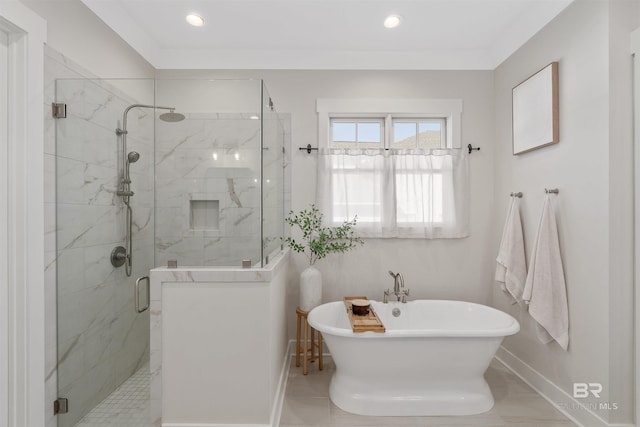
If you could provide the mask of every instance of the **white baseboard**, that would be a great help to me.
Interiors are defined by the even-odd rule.
[[[221,424],[199,423],[163,423],[162,426],[165,427],[272,427],[268,424]]]
[[[278,386],[271,413],[271,427],[279,427],[283,404],[286,391],[287,380],[289,376],[291,362],[291,353],[295,347],[295,341],[290,339],[284,354],[284,358],[281,370],[281,373]]]
[[[557,409],[578,425],[585,427],[614,427],[605,421],[596,413],[583,403],[577,400],[512,353],[501,346],[497,352],[495,357],[506,367],[531,387]],[[614,426],[632,426],[625,424],[617,424]],[[562,401],[562,406],[557,403]]]

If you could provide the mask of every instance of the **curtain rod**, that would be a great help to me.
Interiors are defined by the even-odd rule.
[[[307,146],[305,147],[299,147],[299,151],[303,151],[303,150],[307,151],[308,154],[310,154],[312,150],[316,150],[317,152],[318,148],[316,147],[312,147],[311,144],[307,144]],[[474,151],[479,151],[481,147],[474,147],[470,144],[467,145],[468,153],[471,154],[473,150]]]

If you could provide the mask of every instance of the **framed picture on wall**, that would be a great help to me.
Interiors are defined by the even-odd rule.
[[[513,155],[519,155],[544,146],[557,143],[559,138],[558,87],[558,62],[553,62],[512,89],[512,121],[513,143]]]

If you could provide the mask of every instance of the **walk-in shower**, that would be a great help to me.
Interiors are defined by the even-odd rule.
[[[70,427],[91,414],[91,410],[137,371],[148,372],[149,348],[149,310],[139,314],[136,299],[144,306],[148,299],[144,287],[136,291],[136,278],[148,276],[150,270],[176,260],[179,266],[241,267],[246,260],[253,266],[267,265],[270,254],[281,248],[285,208],[283,143],[286,133],[281,119],[270,105],[270,97],[261,80],[235,80],[57,79],[54,101],[67,104],[67,118],[56,119],[55,165],[50,170],[56,181],[55,201],[56,227],[50,244],[57,286],[57,365],[51,375],[57,377],[57,398],[68,398],[68,413],[58,415],[58,427]],[[119,427],[133,426],[134,420],[116,416]],[[125,268],[113,267],[112,259],[122,263]],[[119,246],[118,254],[109,256]]]
[[[133,214],[129,199],[135,194],[131,189],[131,183],[130,166],[139,160],[140,156],[138,152],[132,151],[127,154],[127,121],[129,111],[134,108],[142,108],[168,110],[170,112],[159,115],[159,119],[164,121],[173,123],[181,121],[185,119],[185,115],[174,112],[175,108],[140,104],[134,104],[129,106],[124,110],[122,124],[122,128],[116,128],[116,134],[121,137],[122,169],[120,176],[119,185],[116,195],[121,197],[126,207],[125,222],[125,246],[116,246],[111,253],[111,263],[115,267],[125,266],[125,274],[130,278],[132,271],[133,254],[132,245],[132,230]]]

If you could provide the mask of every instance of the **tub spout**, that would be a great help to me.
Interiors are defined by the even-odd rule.
[[[398,298],[399,300],[400,291],[401,287],[404,287],[404,282],[401,273],[395,273],[390,270],[389,269],[389,273],[392,278],[393,276],[394,282],[394,293]]]
[[[397,300],[406,303],[406,298],[409,294],[409,290],[404,288],[404,281],[403,277],[401,273],[394,273],[389,269],[389,273],[394,279],[394,295],[396,296]],[[387,296],[388,292],[384,295]]]

